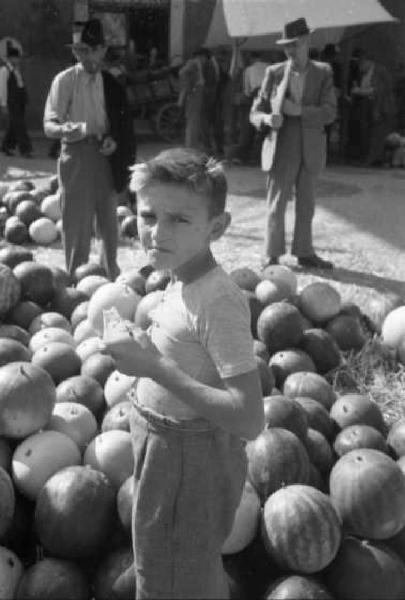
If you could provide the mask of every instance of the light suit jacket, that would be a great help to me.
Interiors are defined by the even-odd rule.
[[[334,89],[332,72],[329,64],[309,60],[302,100],[302,113],[300,118],[302,126],[303,160],[308,170],[316,174],[322,169],[326,161],[326,138],[324,126],[333,122],[336,116],[336,97]],[[252,105],[250,116],[250,121],[257,129],[261,130],[266,127],[268,131],[263,143],[262,160],[262,170],[269,171],[273,165],[278,137],[282,135],[283,126],[277,131],[265,126],[263,122],[263,117],[273,111],[272,102],[276,99],[279,86],[282,82],[284,71],[287,65],[287,61],[272,65],[267,68],[259,93]]]

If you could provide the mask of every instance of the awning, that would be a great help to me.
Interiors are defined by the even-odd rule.
[[[280,35],[286,22],[304,16],[310,28],[315,29],[313,42],[315,46],[329,42],[336,42],[341,36],[347,26],[397,21],[392,15],[382,7],[378,0],[217,0],[211,23],[206,40],[206,45],[211,47],[217,45],[231,43],[233,38],[251,38],[249,46],[264,47],[260,40],[255,38],[266,35],[266,46],[271,45]]]

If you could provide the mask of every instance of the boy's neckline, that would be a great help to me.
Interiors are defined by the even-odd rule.
[[[216,267],[217,263],[210,249],[202,253],[195,256],[189,261],[177,269],[175,273],[172,273],[171,281],[174,283],[179,281],[185,284],[189,284],[198,279]]]

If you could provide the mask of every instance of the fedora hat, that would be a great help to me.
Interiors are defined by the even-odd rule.
[[[286,23],[284,27],[283,37],[276,41],[277,44],[282,45],[288,44],[297,41],[299,37],[307,35],[311,33],[311,31],[308,26],[305,18],[300,18],[293,21]]]
[[[73,49],[88,46],[93,48],[101,45],[101,46],[105,45],[105,39],[102,25],[99,19],[94,18],[89,20],[86,22],[75,22],[73,28],[73,38],[72,43],[68,45]]]

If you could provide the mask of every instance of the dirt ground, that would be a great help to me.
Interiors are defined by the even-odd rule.
[[[403,296],[405,303],[405,171],[400,169],[368,169],[343,166],[329,166],[319,179],[317,187],[317,208],[314,223],[314,244],[317,253],[333,261],[337,267],[331,272],[306,273],[295,267],[295,259],[288,254],[281,260],[296,271],[300,288],[312,280],[322,278],[328,280],[339,289],[344,300],[356,301],[364,310],[371,298],[382,293],[395,292]],[[248,266],[258,271],[260,266],[265,210],[265,185],[264,174],[256,167],[227,167],[229,186],[229,209],[232,214],[232,224],[225,236],[214,245],[214,251],[219,261],[229,271],[240,266]],[[1,155],[0,170],[0,182],[10,182],[19,179],[31,179],[37,183],[56,172],[56,162],[47,158],[48,140],[35,140],[35,158],[29,160]],[[119,263],[122,270],[144,265],[144,257],[138,243],[122,242],[119,249]],[[37,260],[63,266],[63,257],[60,243],[51,247],[35,249]],[[146,140],[139,145],[139,160],[143,160],[164,148],[162,144]],[[287,231],[289,240],[292,231],[294,212],[294,203],[290,201],[287,212]],[[91,254],[95,257],[95,246]]]

